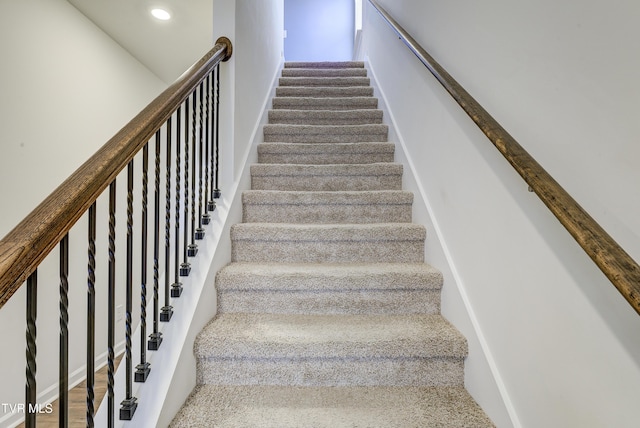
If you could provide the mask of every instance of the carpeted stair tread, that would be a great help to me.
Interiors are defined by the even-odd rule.
[[[313,62],[293,61],[291,62],[285,62],[284,68],[315,68],[319,69],[350,68],[364,68],[364,61],[335,61]]]
[[[276,109],[268,112],[269,123],[274,124],[320,125],[352,125],[375,124],[382,124],[383,112],[377,109],[369,109],[347,110],[338,111],[332,110],[298,110]]]
[[[424,226],[408,223],[334,224],[245,223],[231,226],[232,261],[239,262],[327,263],[390,262],[424,262],[424,243],[426,232]]]
[[[304,223],[402,223],[411,222],[413,196],[412,192],[394,191],[373,191],[311,192],[252,190],[243,193],[243,222]]]
[[[231,263],[219,271],[216,281],[219,290],[315,290],[319,291],[334,290],[361,290],[365,289],[380,290],[440,290],[442,285],[442,273],[426,263],[359,263],[347,264],[281,263]]]
[[[334,142],[338,143],[351,142],[387,142],[388,126],[381,124],[347,125],[302,125],[280,124],[264,125],[264,142],[319,143],[329,143]]]
[[[219,315],[198,334],[194,350],[197,359],[228,358],[261,359],[339,359],[422,358],[464,358],[467,353],[467,340],[440,315],[411,314],[407,315],[335,315],[223,313]]]
[[[252,313],[325,314],[438,314],[440,309],[440,292],[442,284],[442,273],[425,263],[361,263],[357,264],[269,263],[231,263],[218,272],[216,279],[218,294],[218,313],[233,312]]]
[[[243,240],[248,241],[282,241],[321,242],[360,241],[367,242],[390,241],[423,241],[426,237],[426,229],[421,225],[409,223],[346,224],[299,224],[257,223],[241,223],[231,226],[231,239],[237,241]]]
[[[391,143],[375,142],[358,142],[356,143],[259,143],[258,148],[258,162],[265,164],[355,164],[386,163],[394,162],[395,145]]]
[[[276,97],[305,97],[318,98],[327,97],[331,98],[340,97],[373,97],[373,88],[369,86],[346,86],[342,87],[338,86],[330,87],[326,86],[320,87],[307,87],[285,86],[276,88]]]
[[[326,428],[389,428],[393,427],[412,428],[434,427],[445,428],[488,428],[495,427],[463,387],[392,387],[388,386],[364,387],[222,386],[198,385],[172,423],[171,428],[207,428],[213,426],[223,428],[259,427],[264,428],[301,428],[305,427]]]
[[[360,87],[358,86],[366,87],[370,86],[370,80],[368,77],[354,76],[350,76],[346,77],[281,77],[279,80],[279,87],[286,87],[291,86],[298,87]]]
[[[273,109],[308,110],[325,110],[329,109],[334,110],[372,109],[377,109],[378,105],[378,99],[371,96],[354,96],[347,95],[343,96],[324,97],[296,96],[283,96],[273,97],[272,104]]]
[[[294,68],[284,68],[282,71],[282,77],[367,77],[367,70],[364,68]]]
[[[252,189],[258,190],[322,191],[345,191],[354,190],[358,191],[373,190],[400,190],[402,186],[402,165],[394,163],[376,163],[374,164],[339,164],[317,165],[285,164],[255,164],[251,166]]]

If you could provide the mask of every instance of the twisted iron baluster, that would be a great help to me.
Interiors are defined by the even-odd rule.
[[[58,401],[59,407],[59,423],[61,427],[66,427],[68,423],[68,366],[69,346],[68,327],[69,318],[68,309],[69,303],[68,296],[69,284],[68,280],[69,264],[69,237],[67,233],[60,242],[60,267],[59,271],[60,275],[60,284],[59,288],[60,294],[60,326],[59,349],[59,397]]]
[[[210,156],[210,144],[211,140],[210,137],[211,133],[210,126],[210,112],[211,108],[210,101],[210,82],[211,74],[208,74],[206,80],[206,88],[205,92],[206,96],[205,105],[205,129],[204,133],[205,135],[205,157],[204,162],[205,170],[204,174],[205,180],[205,187],[204,191],[205,199],[204,204],[205,208],[205,212],[202,218],[202,224],[207,225],[211,222],[211,217],[208,211],[213,211],[215,205],[212,206],[213,200],[209,200],[209,190],[210,176],[209,172]]]
[[[199,88],[199,131],[198,145],[199,149],[198,164],[198,175],[199,179],[198,186],[198,227],[195,232],[195,240],[202,240],[205,235],[205,231],[202,226],[203,224],[202,220],[203,194],[203,136],[204,130],[203,126],[204,104],[204,82],[201,82]]]
[[[179,245],[180,241],[179,226],[180,200],[180,156],[181,106],[177,108],[176,150],[176,174],[175,217],[174,248],[174,283],[171,287],[171,291],[169,293],[170,257],[170,226],[171,192],[170,188],[171,176],[171,140],[172,136],[171,129],[171,117],[168,122],[167,136],[166,171],[165,232],[165,305],[162,310],[162,316],[161,321],[168,322],[172,317],[173,313],[173,309],[170,303],[169,296],[174,297],[180,297],[183,289],[178,277],[179,269]]]
[[[114,373],[115,369],[114,365],[115,317],[115,235],[116,218],[115,216],[116,204],[116,180],[110,184],[109,193],[109,218],[108,255],[109,259],[108,276],[108,310],[107,343],[108,356],[107,361],[107,388],[108,428],[114,428]]]
[[[170,117],[167,122],[166,136],[167,144],[166,164],[165,227],[165,280],[164,295],[165,305],[162,307],[159,320],[165,322],[170,320],[172,313],[172,309],[169,303],[170,290],[169,289],[169,256],[168,252],[170,235],[170,196],[171,144],[171,132],[172,118]],[[158,300],[159,284],[159,243],[160,201],[160,142],[156,139],[156,170],[155,217],[156,229],[154,247],[154,297],[157,305],[159,304]],[[158,317],[156,316],[154,323],[154,331],[149,342],[149,350],[158,350],[162,341],[162,333],[159,332]]]
[[[171,291],[171,297],[180,297],[183,291],[182,284],[179,280],[179,275],[182,275],[179,262],[180,254],[180,211],[181,181],[181,142],[182,134],[181,129],[182,121],[181,106],[177,110],[176,143],[176,184],[175,207],[175,234],[174,238],[175,242],[174,257],[174,282]]]
[[[125,385],[125,399],[121,402],[120,415],[120,420],[131,420],[137,407],[136,398],[132,396],[132,357],[131,353],[132,341],[131,343],[132,303],[133,271],[133,184],[134,174],[133,159],[128,163],[127,172],[127,247],[126,251],[127,255],[126,266],[126,294],[125,327],[125,368],[126,372]]]
[[[148,165],[149,149],[148,143],[143,147],[142,160],[142,200],[141,231],[141,272],[140,315],[140,364],[136,365],[135,382],[145,382],[150,372],[150,365],[146,360],[147,302],[147,270],[148,248]],[[160,140],[160,131],[156,131],[156,141]]]
[[[211,191],[208,209],[210,211],[214,211],[216,207],[215,196],[215,163],[215,155],[216,135],[215,131],[216,121],[216,113],[217,109],[215,104],[216,100],[215,91],[216,81],[214,72],[210,72],[211,82],[210,92],[211,100],[211,114],[210,131],[211,139],[210,143],[211,147],[210,168],[210,173]]]
[[[180,276],[187,276],[190,274],[191,266],[188,260],[188,245],[189,239],[188,235],[189,229],[188,225],[189,191],[189,128],[188,124],[189,112],[189,103],[187,99],[185,103],[185,130],[184,134],[185,146],[185,153],[184,162],[185,166],[184,177],[184,220],[185,224],[183,230],[183,262],[180,268]]]
[[[198,251],[198,247],[195,243],[196,231],[195,217],[196,209],[195,203],[196,199],[196,150],[197,128],[196,124],[197,112],[197,91],[192,92],[192,116],[191,159],[191,224],[190,231],[191,229],[190,237],[191,241],[188,247],[188,257],[195,257]]]
[[[213,198],[217,199],[221,197],[221,191],[219,188],[219,118],[220,110],[219,106],[220,100],[220,69],[219,64],[216,67],[216,109],[215,132],[215,164],[214,168],[215,172],[215,188],[213,191]]]
[[[25,428],[35,428],[36,424],[36,413],[29,410],[35,409],[37,397],[36,382],[36,370],[37,372],[36,359],[37,349],[36,342],[37,330],[36,326],[37,310],[37,270],[31,274],[27,280],[26,321],[27,325],[26,332],[26,374],[25,397]]]
[[[87,355],[86,362],[87,366],[86,373],[86,426],[90,428],[94,427],[94,419],[95,411],[94,407],[95,359],[95,272],[96,262],[95,258],[96,252],[96,202],[89,208],[88,245],[88,267],[87,290]]]

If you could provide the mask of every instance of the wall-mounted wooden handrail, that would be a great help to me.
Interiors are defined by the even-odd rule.
[[[397,34],[404,43],[429,70],[496,147],[567,230],[636,311],[640,315],[640,266],[617,243],[567,192],[470,94],[411,37],[375,0],[368,0]]]
[[[57,245],[78,220],[141,149],[205,77],[222,61],[228,60],[232,53],[232,45],[229,39],[221,37],[207,54],[190,68],[136,116],[79,168],[0,241],[0,308],[10,299],[42,261]]]

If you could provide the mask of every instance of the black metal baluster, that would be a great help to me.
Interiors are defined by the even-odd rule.
[[[169,272],[168,255],[165,255],[165,305],[158,315],[159,299],[159,285],[160,217],[160,156],[161,152],[160,141],[156,138],[155,157],[155,223],[154,246],[154,330],[147,345],[149,350],[158,350],[163,340],[162,333],[159,332],[159,325],[158,321],[168,321],[171,317],[172,309],[169,305],[169,285],[168,280]],[[166,136],[167,144],[166,167],[166,196],[165,229],[165,247],[168,248],[170,221],[170,176],[171,154],[171,126],[172,120],[170,116],[167,122]]]
[[[146,354],[147,298],[147,280],[148,242],[148,165],[149,149],[148,143],[143,147],[142,160],[142,207],[141,224],[141,264],[140,319],[140,364],[137,365],[134,380],[136,382],[145,382],[150,372],[150,365],[146,360]],[[156,133],[156,141],[160,140],[160,129]]]
[[[175,230],[174,269],[174,284],[172,284],[171,297],[180,297],[183,291],[182,284],[179,280],[179,276],[182,276],[181,266],[179,260],[181,251],[180,242],[180,207],[181,185],[181,137],[182,139],[181,127],[182,121],[181,106],[177,110],[176,145],[176,184],[175,207]],[[186,241],[184,247],[186,250]]]
[[[108,277],[108,313],[107,342],[108,354],[107,363],[108,367],[107,374],[107,388],[108,428],[114,428],[114,374],[115,368],[114,364],[115,320],[115,276],[116,272],[115,255],[115,234],[116,218],[115,214],[116,208],[116,180],[110,184],[109,193],[109,241],[108,254],[109,258]]]
[[[184,177],[184,217],[183,240],[183,262],[180,268],[180,276],[189,276],[192,267],[188,261],[189,251],[188,253],[189,231],[188,223],[189,207],[189,127],[188,123],[189,115],[189,99],[185,103],[185,113],[184,117],[185,129],[184,137],[185,141],[185,153],[184,162],[185,166]]]
[[[211,218],[209,212],[216,208],[209,199],[209,182],[210,173],[209,175],[210,153],[210,134],[211,136],[210,127],[210,109],[211,111],[210,102],[210,86],[211,74],[208,74],[206,80],[206,87],[205,92],[206,96],[205,103],[205,124],[203,130],[205,137],[205,150],[204,167],[205,187],[204,191],[205,199],[204,204],[205,208],[205,212],[202,216],[202,223],[206,225],[210,224]]]
[[[36,326],[37,310],[37,270],[28,277],[26,285],[27,289],[26,306],[26,321],[27,325],[26,332],[26,374],[25,397],[25,428],[35,428],[36,424],[36,412],[33,411],[37,405],[36,374],[36,359],[37,349],[36,342],[37,330]]]
[[[174,282],[171,287],[170,296],[177,298],[181,296],[182,292],[182,285],[179,281],[180,225],[180,184],[181,170],[180,166],[181,158],[181,147],[180,143],[181,127],[181,106],[177,108],[176,144],[176,174],[175,217],[174,246]],[[171,137],[171,122],[169,122],[167,136],[168,136],[166,162],[166,194],[165,251],[165,306],[163,309],[163,315],[161,319],[164,322],[169,322],[173,314],[173,309],[170,305],[169,296],[169,277],[170,273],[169,264],[170,254],[171,250],[170,245],[170,210],[171,206],[170,195],[170,187]]]
[[[131,420],[137,407],[136,398],[132,396],[132,365],[131,344],[132,302],[133,274],[133,184],[134,174],[133,159],[128,163],[127,172],[127,209],[126,274],[126,297],[125,320],[125,367],[126,371],[125,386],[125,399],[121,402],[120,415],[120,420]]]
[[[68,367],[69,347],[68,324],[69,320],[68,307],[68,295],[69,285],[68,281],[69,265],[69,237],[67,233],[60,242],[60,259],[59,261],[60,285],[59,289],[60,293],[60,326],[59,349],[59,396],[58,400],[59,408],[59,427],[66,427],[68,424]]]
[[[196,232],[196,222],[195,224],[196,210],[195,204],[196,198],[196,150],[197,128],[196,124],[197,112],[197,92],[195,89],[192,95],[192,118],[191,157],[191,211],[190,209],[191,217],[190,237],[191,241],[188,247],[188,257],[195,257],[198,251],[198,247],[195,242]]]
[[[203,117],[204,115],[204,82],[201,82],[199,88],[199,133],[198,144],[199,148],[198,163],[198,175],[199,179],[198,184],[198,227],[195,232],[195,239],[200,240],[204,239],[205,233],[203,226],[202,216],[203,200],[203,141],[204,127],[203,129],[204,121]]]
[[[221,196],[221,191],[219,188],[219,118],[220,110],[219,106],[220,100],[220,69],[219,64],[216,67],[216,109],[215,132],[215,163],[214,167],[215,173],[215,188],[213,191],[213,198],[218,200]]]
[[[214,148],[215,144],[215,131],[214,129],[216,120],[215,116],[216,112],[215,101],[216,100],[215,93],[215,84],[216,82],[213,70],[210,74],[211,80],[210,94],[211,98],[211,116],[209,125],[210,143],[210,148],[211,152],[210,157],[210,178],[211,190],[208,208],[208,211],[214,211],[216,207],[216,203],[214,198],[215,180],[214,173],[215,175],[215,167],[214,163],[215,159],[215,152]]]
[[[88,220],[89,224],[88,229],[88,267],[87,290],[87,328],[86,389],[87,393],[86,398],[86,426],[90,428],[94,427],[94,419],[95,411],[94,407],[95,361],[95,274],[96,260],[95,262],[96,248],[95,244],[96,238],[96,202],[89,209]]]

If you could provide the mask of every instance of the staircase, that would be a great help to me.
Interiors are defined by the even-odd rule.
[[[394,163],[394,145],[387,142],[387,130],[362,63],[286,63],[264,133],[264,143],[258,146],[259,163],[251,167],[252,189],[243,194],[243,223],[232,226],[232,263],[217,273],[218,314],[196,338],[197,386],[171,424],[175,427],[487,427],[494,426],[464,388],[464,361],[467,351],[466,339],[440,315],[441,273],[424,263],[425,227],[411,223],[413,194],[402,191],[402,165]]]

